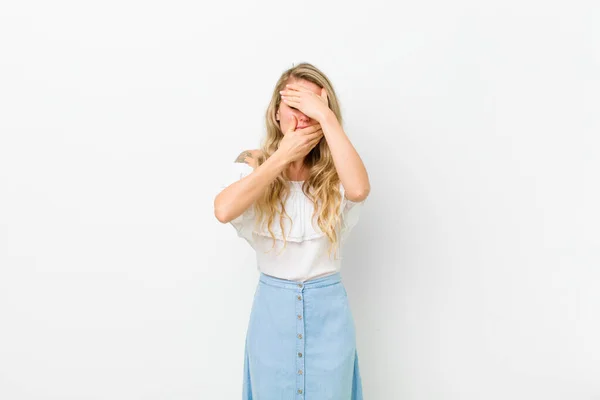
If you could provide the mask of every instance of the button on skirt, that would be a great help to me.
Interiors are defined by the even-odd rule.
[[[339,272],[304,282],[295,282],[274,277],[261,273],[255,293],[246,336],[243,388],[243,400],[363,400],[362,389],[356,345],[355,327],[346,292]]]

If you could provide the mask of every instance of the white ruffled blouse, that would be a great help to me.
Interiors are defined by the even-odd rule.
[[[236,229],[238,236],[246,240],[256,252],[258,270],[266,274],[283,279],[298,281],[305,281],[324,276],[340,271],[343,245],[351,230],[358,222],[360,211],[366,200],[359,202],[353,202],[344,196],[344,187],[340,184],[340,189],[342,196],[342,202],[340,207],[341,223],[337,229],[340,248],[338,252],[338,257],[335,257],[335,247],[331,250],[331,258],[328,253],[330,244],[329,239],[321,230],[316,221],[316,216],[311,222],[311,217],[314,210],[314,203],[302,192],[302,185],[304,181],[290,181],[290,193],[285,203],[285,210],[293,222],[284,216],[283,222],[287,242],[285,248],[278,214],[270,227],[275,237],[275,246],[265,223],[259,231],[255,227],[255,214],[252,206],[229,223]],[[254,170],[250,165],[243,163],[232,163],[231,177],[221,185],[220,191],[236,181],[250,174]]]

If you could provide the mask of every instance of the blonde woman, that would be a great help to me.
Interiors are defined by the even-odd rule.
[[[358,400],[363,399],[354,321],[340,273],[342,245],[358,219],[359,213],[370,191],[370,184],[364,164],[343,130],[339,103],[329,79],[312,64],[302,63],[284,72],[277,83],[266,113],[266,135],[260,150],[243,151],[233,163],[231,179],[224,183],[214,201],[215,215],[221,223],[231,223],[239,236],[247,241],[255,251],[260,275],[255,293],[246,336],[243,388],[243,399]]]

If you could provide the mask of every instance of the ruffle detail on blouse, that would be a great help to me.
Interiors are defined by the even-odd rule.
[[[303,193],[302,188],[303,181],[290,181],[290,194],[285,206],[286,211],[294,223],[292,225],[290,220],[284,217],[283,223],[287,241],[299,242],[319,238],[325,236],[325,234],[318,225],[316,216],[311,220],[312,213],[314,212],[314,205],[310,199]],[[353,228],[358,222],[360,218],[361,210],[366,200],[359,202],[355,202],[350,200],[345,197],[345,189],[340,182],[340,190],[342,199],[340,207],[341,221],[338,231],[339,239],[340,243],[345,242]],[[271,229],[276,239],[283,240],[282,230],[279,224],[279,215],[278,213],[272,224]],[[252,229],[254,234],[272,238],[265,224],[261,227]]]
[[[325,236],[325,234],[318,225],[316,216],[311,218],[314,211],[314,204],[302,191],[302,181],[290,181],[290,192],[285,204],[285,210],[289,218],[284,215],[283,220],[283,231],[280,225],[280,213],[276,214],[271,225],[271,229],[275,238],[284,241],[283,232],[285,232],[285,241],[301,242],[318,238]],[[262,226],[253,228],[253,233],[259,235],[272,238],[265,221]]]

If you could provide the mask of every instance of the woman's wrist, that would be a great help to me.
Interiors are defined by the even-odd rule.
[[[280,172],[284,171],[287,166],[289,163],[289,161],[282,152],[278,149],[271,155],[267,161],[272,159],[272,161],[278,170]]]

